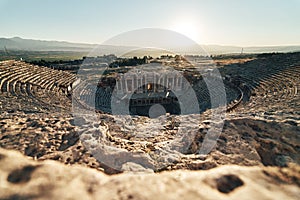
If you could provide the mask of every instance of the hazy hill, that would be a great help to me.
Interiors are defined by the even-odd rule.
[[[25,39],[18,37],[14,37],[12,38],[0,38],[0,50],[15,50],[38,51],[66,51],[89,52],[97,47],[97,54],[108,54],[112,53],[122,55],[124,54],[129,55],[129,51],[137,48],[135,47],[122,46],[106,45],[88,44],[82,43],[73,43],[62,41],[50,41],[29,39]],[[244,53],[253,53],[276,52],[291,52],[300,51],[300,46],[275,46],[253,47],[246,47],[232,46],[210,45],[202,45],[201,47],[210,54],[220,54],[237,53],[241,53],[242,49]],[[175,53],[188,54],[201,54],[199,46],[187,46],[177,49]],[[152,50],[151,53],[155,54],[155,50]],[[145,50],[146,55],[149,51]]]
[[[2,50],[5,46],[8,50],[21,50],[48,51],[52,51],[50,50],[56,51],[60,50],[69,51],[88,51],[96,46],[95,44],[91,44],[73,43],[58,41],[47,41],[41,40],[25,39],[18,37],[14,37],[12,38],[0,38],[0,47]]]

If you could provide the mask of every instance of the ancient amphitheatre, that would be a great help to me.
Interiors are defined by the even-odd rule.
[[[238,199],[248,193],[249,198],[272,199],[276,198],[295,199],[299,198],[300,176],[300,140],[299,136],[300,104],[300,53],[273,53],[271,54],[259,54],[246,59],[240,59],[235,57],[214,59],[223,79],[226,92],[226,116],[223,129],[212,151],[207,155],[199,155],[198,153],[208,129],[215,124],[210,120],[209,95],[205,88],[195,87],[202,110],[200,114],[184,115],[192,124],[196,124],[198,128],[190,144],[181,157],[161,167],[152,167],[161,163],[151,161],[137,164],[130,160],[121,161],[118,169],[96,159],[94,155],[80,138],[86,130],[75,122],[72,110],[72,96],[80,84],[75,71],[60,66],[60,69],[36,65],[22,61],[10,60],[0,62],[0,83],[1,89],[0,110],[1,114],[0,157],[0,199],[41,199],[45,198],[98,199],[152,199],[154,194],[159,199],[179,199],[183,196],[187,199]],[[167,114],[165,120],[161,124],[147,116],[135,115],[134,121],[141,126],[151,122],[153,126],[161,126],[160,132],[144,141],[134,135],[131,126],[117,127],[124,122],[105,110],[101,112],[101,106],[95,112],[99,120],[93,130],[107,135],[110,145],[129,151],[139,151],[148,155],[160,148],[161,142],[170,140],[176,136],[178,125],[182,116],[177,114]],[[192,82],[201,80],[181,59],[163,57],[149,61],[181,68],[186,79]],[[80,96],[76,102],[82,110],[91,109],[88,104],[90,93],[100,92],[96,99],[96,104],[111,94],[107,88],[103,87],[98,91],[94,91],[84,86]],[[138,129],[145,134],[151,134],[152,129],[142,129]],[[195,121],[195,115],[201,119]],[[84,117],[81,123],[86,124]]]

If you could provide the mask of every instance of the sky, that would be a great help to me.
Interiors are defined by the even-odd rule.
[[[0,37],[18,37],[34,39],[67,41],[71,42],[90,43],[95,43],[100,44],[114,36],[129,31],[145,28],[158,28],[176,31],[187,36],[200,44],[210,44],[244,46],[296,45],[300,45],[300,0],[253,0],[249,1],[243,0],[147,0],[43,0],[0,0]]]

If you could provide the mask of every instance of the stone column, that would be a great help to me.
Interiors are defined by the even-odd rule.
[[[167,91],[169,89],[168,82],[168,76],[166,74],[165,79],[165,83]]]
[[[142,83],[142,76],[138,77],[138,87],[137,85],[138,89],[138,93],[141,93],[142,91],[142,87],[141,89]]]
[[[135,91],[134,90],[133,87],[134,89],[134,77],[130,77],[132,78],[131,81],[131,92]]]
[[[181,90],[183,89],[180,87],[182,87],[182,83],[183,77],[181,75],[179,78],[178,89]]]
[[[174,90],[176,90],[176,76],[174,74],[173,79],[173,84],[171,89]]]
[[[128,91],[127,78],[128,77],[124,77],[125,87],[125,92],[123,93],[127,93]]]
[[[135,79],[136,83],[135,81],[136,87],[137,90],[139,87],[139,76],[135,75]]]
[[[117,89],[118,93],[121,93],[122,89],[121,78],[119,77],[118,81],[117,79],[118,91]]]
[[[185,81],[182,80],[181,85],[181,89],[184,90],[185,88]]]
[[[157,74],[153,73],[153,91],[156,92],[156,75]]]
[[[175,90],[178,91],[179,90],[178,86],[179,80],[179,76],[176,75],[175,78],[176,76],[175,86]]]
[[[119,85],[119,81],[116,81],[116,89],[118,92],[120,88]]]
[[[120,87],[121,85],[120,90],[123,95],[124,91],[124,87],[123,82],[124,77],[122,76],[121,75],[119,82],[120,80]]]
[[[144,80],[145,78],[144,83],[144,84],[147,92],[147,74],[144,74]]]

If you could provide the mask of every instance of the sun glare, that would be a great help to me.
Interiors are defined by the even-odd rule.
[[[187,18],[183,19],[179,19],[175,20],[173,24],[170,28],[172,30],[182,34],[197,42],[201,42],[201,28],[199,27],[199,23],[196,22],[192,19]]]

